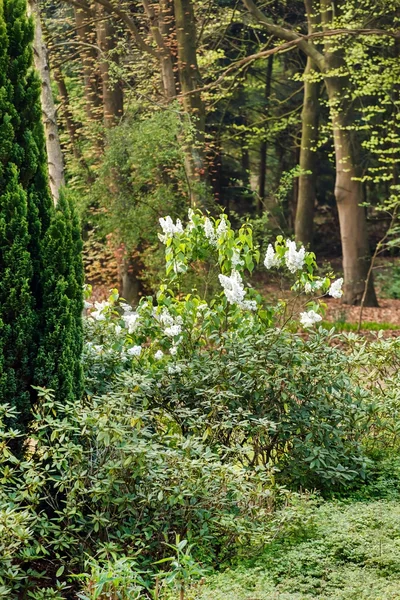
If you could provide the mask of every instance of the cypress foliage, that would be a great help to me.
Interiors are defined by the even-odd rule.
[[[13,82],[19,69],[15,57],[17,38],[22,44],[30,41],[29,29],[24,36],[19,26],[17,35],[10,36],[5,19],[6,6],[0,2],[0,270],[0,399],[16,406],[20,412],[18,426],[24,429],[29,419],[32,396],[30,388],[32,369],[36,347],[35,335],[38,319],[32,285],[34,278],[34,261],[30,246],[31,242],[30,228],[32,211],[28,198],[29,170],[34,171],[34,167],[28,159],[33,142],[32,128],[27,125],[25,135],[22,129],[22,114],[18,113],[21,105],[20,96],[27,91],[28,81],[24,77],[16,90]],[[21,48],[20,66],[26,70],[29,61],[28,50]]]
[[[33,24],[26,16],[26,0],[0,0],[0,401],[7,402],[18,408],[19,414],[17,422],[10,424],[25,432],[27,428],[36,396],[32,385],[52,387],[60,400],[80,393],[82,382],[80,367],[82,340],[82,289],[83,278],[79,225],[67,202],[63,199],[58,210],[54,209],[48,185],[44,135],[41,119],[40,84],[33,70],[32,44],[34,31]]]
[[[79,397],[82,392],[82,371],[80,359],[82,351],[83,340],[82,321],[83,297],[82,293],[83,279],[82,244],[78,219],[72,206],[61,193],[54,217],[45,236],[43,248],[44,270],[44,280],[42,338],[38,354],[35,378],[41,385],[54,390],[56,400],[63,402]]]

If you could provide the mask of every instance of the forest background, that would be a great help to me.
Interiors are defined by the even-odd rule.
[[[194,1],[124,2],[65,0],[58,2],[30,2],[31,10],[40,14],[41,28],[36,37],[36,63],[43,74],[47,58],[52,80],[42,87],[42,103],[48,128],[48,152],[55,187],[66,178],[69,192],[80,209],[84,230],[88,282],[107,290],[119,279],[122,295],[131,302],[152,290],[162,277],[162,254],[156,232],[159,217],[169,214],[183,219],[190,205],[218,213],[222,208],[236,225],[250,218],[262,246],[279,234],[291,235],[326,259],[344,258],[334,265],[344,273],[346,304],[378,305],[369,260],[375,251],[396,254],[399,144],[399,38],[396,29],[399,16],[397,2],[312,2]],[[54,109],[44,97],[52,91],[57,103]],[[59,125],[61,152],[57,147],[54,126]]]

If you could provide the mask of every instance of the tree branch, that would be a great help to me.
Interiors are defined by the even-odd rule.
[[[217,86],[231,73],[242,68],[246,65],[257,60],[268,57],[275,54],[290,50],[295,47],[302,41],[306,41],[310,39],[321,38],[343,35],[377,35],[393,37],[400,40],[400,31],[391,32],[379,29],[338,29],[336,30],[329,30],[321,32],[316,32],[309,35],[299,36],[295,39],[282,44],[271,49],[265,50],[248,56],[232,64],[222,72],[218,79],[200,88],[180,95],[187,95],[192,93],[205,91]]]
[[[256,5],[253,0],[243,0],[244,5],[250,13],[258,22],[262,23],[266,30],[272,35],[289,43],[294,43],[308,56],[317,64],[321,71],[324,71],[325,63],[324,55],[318,51],[312,43],[308,42],[306,37],[280,26],[270,23],[268,19],[260,9]]]
[[[102,5],[110,15],[115,15],[119,17],[127,27],[135,41],[138,48],[145,53],[149,54],[154,57],[158,57],[157,51],[145,42],[140,33],[133,20],[127,13],[120,9],[118,5],[112,3],[108,0],[95,0],[96,3]],[[87,7],[78,0],[61,0],[79,8],[87,12]]]

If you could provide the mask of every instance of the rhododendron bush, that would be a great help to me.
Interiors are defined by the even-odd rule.
[[[314,254],[296,246],[295,242],[278,237],[274,245],[269,245],[265,257],[261,257],[258,248],[254,245],[251,226],[246,224],[235,232],[224,214],[216,219],[190,210],[186,226],[168,216],[159,220],[163,232],[158,236],[165,246],[166,278],[155,297],[143,298],[136,309],[125,303],[114,289],[108,301],[92,305],[88,301],[87,338],[85,349],[88,394],[113,393],[118,389],[130,389],[152,406],[162,407],[182,433],[199,436],[214,449],[246,466],[276,468],[275,478],[282,483],[323,488],[344,484],[364,474],[364,461],[357,441],[363,423],[360,393],[351,384],[347,357],[335,347],[333,333],[317,326],[322,319],[320,302],[325,294],[340,298],[342,281],[318,276]],[[291,297],[275,306],[267,306],[261,296],[246,282],[259,262],[261,268],[282,270],[285,275],[292,278]],[[219,288],[212,297],[200,296],[197,291],[183,292],[185,278],[201,261],[217,269]],[[307,330],[306,337],[293,332],[298,328]]]

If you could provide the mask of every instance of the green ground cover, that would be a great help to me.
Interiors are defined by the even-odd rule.
[[[279,539],[268,545],[262,555],[255,560],[244,562],[239,566],[208,578],[205,584],[193,592],[196,600],[391,600],[400,598],[400,500],[381,500],[342,502],[326,502],[311,511],[302,531],[298,531],[289,538]]]

